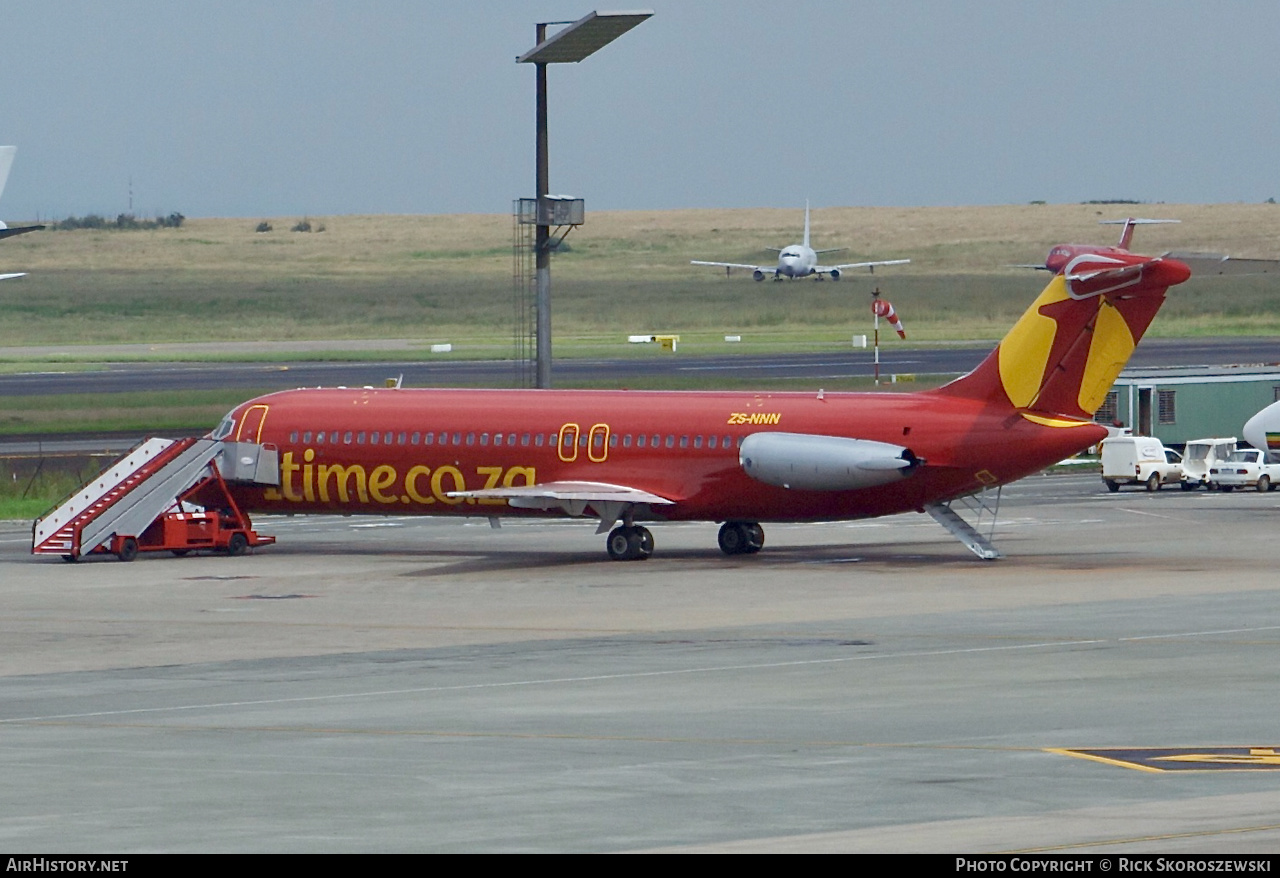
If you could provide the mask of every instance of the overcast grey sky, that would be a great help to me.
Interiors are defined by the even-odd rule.
[[[1172,202],[1260,201],[1280,195],[1280,8],[1276,0],[1056,0],[886,0],[879,2],[804,0],[655,0],[594,6],[587,0],[531,2],[404,0],[45,0],[4,3],[6,82],[0,93],[0,142],[19,147],[0,213],[7,220],[125,211],[131,179],[135,213],[249,217],[365,213],[503,213],[534,188],[533,68],[513,60],[533,45],[535,21],[573,20],[594,9],[653,8],[655,16],[581,64],[550,67],[551,191],[585,197],[588,211],[701,207],[874,205],[962,205],[1124,198]]]

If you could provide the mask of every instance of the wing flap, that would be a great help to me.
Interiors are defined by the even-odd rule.
[[[518,508],[556,508],[568,504],[616,503],[662,505],[672,505],[674,501],[646,491],[626,486],[592,482],[561,481],[531,485],[447,493],[450,498],[505,499],[512,506]]]

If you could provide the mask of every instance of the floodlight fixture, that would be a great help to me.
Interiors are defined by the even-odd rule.
[[[517,63],[533,63],[537,64],[579,62],[653,15],[652,9],[622,12],[603,12],[593,11],[548,39],[539,38],[539,43],[517,59]],[[538,25],[544,27],[555,22]]]
[[[546,22],[535,24],[537,45],[516,59],[517,63],[533,63],[536,69],[536,193],[540,218],[536,234],[536,386],[543,389],[551,387],[550,268],[550,227],[541,221],[542,207],[549,193],[549,176],[546,65],[554,63],[578,63],[653,15],[652,9],[621,12],[592,12],[574,22]],[[568,24],[550,38],[546,36],[548,25]]]

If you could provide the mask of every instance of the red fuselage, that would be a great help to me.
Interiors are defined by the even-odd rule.
[[[758,393],[608,391],[368,389],[303,389],[272,394],[244,403],[231,414],[230,438],[278,446],[281,462],[280,488],[237,488],[237,498],[247,509],[278,512],[483,515],[526,513],[500,499],[452,498],[449,493],[568,481],[623,485],[667,498],[673,505],[652,506],[651,517],[679,520],[797,521],[851,519],[904,512],[1021,478],[1101,440],[1106,432],[1097,425],[1023,415],[1005,406],[938,393]],[[924,464],[894,483],[851,490],[792,490],[755,481],[740,466],[738,444],[747,436],[764,430],[873,440],[910,449]]]

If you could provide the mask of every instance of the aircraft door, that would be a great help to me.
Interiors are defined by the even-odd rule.
[[[236,441],[261,443],[261,436],[268,410],[268,406],[264,404],[257,404],[246,409],[240,420],[236,434]]]
[[[591,427],[589,434],[588,453],[589,458],[592,462],[601,463],[607,459],[609,451],[610,429],[608,425],[603,423],[597,423]]]
[[[576,423],[566,423],[560,428],[557,444],[557,453],[562,462],[572,462],[577,459],[578,451],[578,443],[581,427]]]

